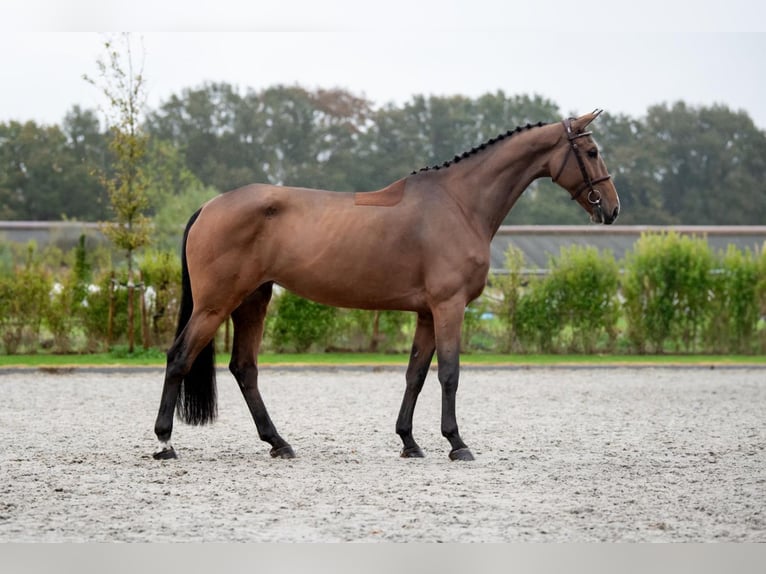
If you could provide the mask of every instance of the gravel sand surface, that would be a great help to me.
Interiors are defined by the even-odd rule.
[[[427,458],[399,459],[401,444],[393,429],[404,387],[403,368],[291,369],[274,367],[262,369],[262,393],[277,428],[298,454],[296,460],[272,460],[260,439],[232,376],[222,370],[219,376],[220,418],[212,427],[189,427],[177,421],[173,437],[179,460],[155,461],[150,457],[157,444],[152,431],[162,383],[162,370],[104,372],[80,369],[62,375],[37,371],[0,371],[0,470],[0,541],[241,541],[542,542],[565,541],[766,541],[766,369],[600,368],[463,369],[458,397],[458,419],[463,437],[477,458],[470,463],[448,461],[449,444],[439,434],[440,391],[435,372],[430,373],[415,414],[415,435]]]

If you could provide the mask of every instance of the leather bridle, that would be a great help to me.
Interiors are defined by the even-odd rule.
[[[589,131],[580,133],[574,133],[571,126],[571,119],[568,118],[562,121],[570,147],[561,166],[553,179],[554,183],[560,177],[568,161],[571,151],[577,162],[583,178],[583,183],[576,192],[572,194],[571,200],[577,200],[584,191],[588,190],[587,200],[590,204],[600,208],[601,200],[601,193],[593,186],[611,178],[610,174],[594,179],[589,176],[578,145],[576,141],[579,138],[588,136],[593,133]]]

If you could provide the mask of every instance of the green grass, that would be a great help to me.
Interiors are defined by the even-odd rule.
[[[506,365],[537,366],[576,365],[676,365],[766,365],[766,356],[692,355],[513,355],[491,354],[464,354],[461,358],[462,365],[502,366]],[[111,353],[80,355],[60,355],[44,354],[22,355],[0,355],[0,367],[77,367],[100,366],[165,366],[165,355],[158,351],[139,351],[131,355],[122,349]],[[404,354],[336,353],[313,353],[309,354],[265,354],[260,357],[261,365],[322,365],[326,366],[373,365],[398,365],[403,367],[407,364],[408,356]],[[217,365],[222,366],[228,365],[229,355],[217,354]]]

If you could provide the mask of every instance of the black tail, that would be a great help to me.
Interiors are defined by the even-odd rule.
[[[212,341],[199,353],[191,368],[182,381],[177,404],[177,415],[185,422],[192,425],[203,425],[214,421],[217,416],[217,403],[214,341]],[[183,238],[181,259],[182,263],[182,291],[179,318],[176,334],[176,340],[181,335],[191,316],[193,308],[193,302],[186,253],[186,244],[189,231],[202,210],[198,210],[190,219],[186,227]]]

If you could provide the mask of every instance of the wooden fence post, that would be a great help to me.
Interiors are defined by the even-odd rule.
[[[109,302],[108,315],[107,338],[107,350],[110,350],[112,346],[114,325],[115,305],[115,272],[111,271],[111,278],[109,284]]]
[[[141,271],[139,271],[139,279],[140,307],[143,347],[146,351],[151,345],[150,335],[145,298],[146,286],[143,280],[143,275]]]

